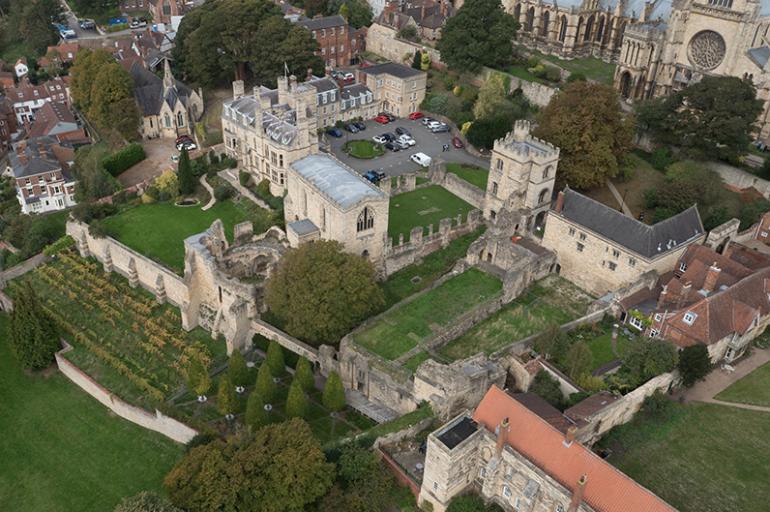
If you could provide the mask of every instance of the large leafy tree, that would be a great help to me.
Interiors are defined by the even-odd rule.
[[[10,2],[9,16],[10,20],[7,26],[9,30],[8,39],[15,41],[24,41],[36,54],[41,55],[45,53],[47,46],[56,44],[59,36],[52,24],[61,20],[62,8],[58,0],[14,0]]]
[[[227,510],[249,510],[257,512],[300,512],[325,494],[331,486],[334,474],[333,465],[327,463],[319,443],[303,420],[293,419],[280,424],[270,425],[257,430],[253,435],[244,435],[224,441],[219,440],[191,449],[166,477],[164,483],[172,502],[185,510],[205,512]]]
[[[345,18],[351,26],[355,29],[371,25],[373,18],[373,12],[369,3],[364,0],[331,0],[327,3],[326,12],[327,15],[339,14]]]
[[[686,347],[679,354],[678,368],[682,377],[683,384],[690,388],[694,383],[703,378],[712,370],[712,364],[706,345],[698,344]]]
[[[95,89],[93,85],[102,66],[114,62],[114,58],[105,50],[100,49],[96,50],[82,49],[76,56],[70,72],[71,81],[70,86],[70,91],[75,105],[86,113],[90,110],[92,102],[92,93]]]
[[[673,344],[662,340],[655,339],[633,344],[623,359],[623,363],[619,374],[626,378],[626,382],[633,388],[660,374],[673,370],[678,365],[678,353]]]
[[[621,113],[617,92],[608,86],[590,82],[579,81],[568,84],[541,112],[535,135],[561,148],[559,167],[557,178],[561,183],[565,183],[574,188],[585,189],[600,185],[618,173],[620,163],[631,147],[635,125],[634,117]]]
[[[340,243],[333,241],[318,241],[305,244],[288,252],[284,257],[267,284],[266,298],[269,309],[284,322],[289,333],[317,346],[323,343],[335,343],[356,325],[384,305],[384,295],[375,281],[374,268],[370,262],[358,256],[343,252]]]
[[[10,328],[10,338],[12,351],[24,367],[35,370],[45,368],[53,361],[55,352],[60,349],[60,344],[58,330],[52,318],[43,309],[35,292],[29,285],[20,289],[14,300],[14,308],[11,315]]]
[[[649,131],[657,142],[678,146],[694,157],[733,159],[744,152],[750,140],[753,125],[762,110],[762,101],[756,98],[756,91],[751,82],[734,77],[705,76],[701,81],[669,96],[648,101],[638,106],[638,118],[641,126]]]
[[[124,498],[115,508],[113,512],[184,512],[170,503],[167,498],[158,495],[152,492],[145,491],[131,497]]]
[[[293,417],[304,418],[308,414],[309,402],[300,382],[295,378],[290,385],[285,408],[286,417],[293,418]]]
[[[182,147],[177,169],[178,183],[180,195],[191,195],[195,190],[195,178],[193,175],[192,167],[187,149]]]
[[[309,67],[318,72],[323,71],[323,62],[313,54],[319,46],[306,29],[293,25],[283,18],[277,5],[267,0],[219,0],[209,2],[192,10],[182,21],[175,42],[174,56],[177,64],[188,78],[203,85],[214,85],[231,76],[241,79],[247,79],[250,73],[260,83],[271,83],[284,71],[284,63],[289,66],[291,72],[303,77]]]
[[[337,372],[332,371],[326,381],[322,396],[322,402],[325,407],[331,411],[336,412],[340,411],[345,407],[346,403],[344,390],[340,376]]]
[[[498,73],[491,73],[479,89],[479,93],[473,108],[473,114],[477,119],[490,117],[496,114],[499,110],[507,101],[507,94],[505,82],[502,75]]]
[[[513,55],[513,42],[518,25],[513,16],[505,12],[500,0],[469,0],[463,4],[455,16],[449,19],[442,31],[442,36],[437,45],[443,61],[451,68],[461,71],[477,72],[483,66],[501,69],[511,62]]]
[[[100,129],[114,133],[126,139],[134,139],[137,133],[139,114],[133,95],[133,80],[127,71],[115,61],[100,66],[92,87],[90,107],[88,113],[90,118]]]

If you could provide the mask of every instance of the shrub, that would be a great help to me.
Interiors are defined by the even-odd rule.
[[[213,150],[208,153],[209,162],[211,165],[215,165],[219,164],[220,160],[220,159]]]
[[[304,418],[307,414],[309,404],[306,396],[299,381],[295,379],[290,386],[287,399],[285,410],[287,418]]]
[[[541,370],[535,377],[530,385],[529,390],[542,398],[555,407],[561,410],[564,405],[564,397],[558,381],[554,378],[545,370]]]
[[[299,381],[305,391],[309,392],[315,388],[315,380],[313,371],[309,361],[305,357],[300,357],[296,365],[294,378]]]
[[[254,393],[259,394],[266,403],[270,403],[274,400],[276,392],[276,385],[273,380],[273,376],[270,370],[269,364],[266,361],[261,364],[258,373]]]
[[[653,151],[649,156],[648,160],[651,165],[657,170],[661,171],[665,171],[667,167],[673,163],[674,161],[671,150],[667,147],[662,147]]]
[[[322,397],[322,402],[325,407],[331,411],[336,412],[341,411],[345,406],[345,395],[340,376],[337,372],[331,372],[325,384]]]
[[[587,81],[587,78],[585,74],[580,72],[572,72],[568,77],[566,81],[568,83],[570,83],[578,81]]]
[[[248,172],[241,170],[239,173],[239,182],[242,186],[246,186],[249,182],[251,176]],[[262,181],[266,181],[268,180],[264,180]]]
[[[229,184],[223,183],[215,187],[214,192],[214,196],[216,200],[221,202],[226,200],[234,196],[234,190]]]
[[[65,235],[53,243],[47,246],[43,249],[43,253],[47,256],[53,256],[73,246],[75,243],[74,239],[70,235]]]
[[[162,201],[175,197],[179,191],[179,183],[177,174],[169,168],[154,180],[154,184],[158,192],[158,199]]]
[[[271,341],[266,354],[266,361],[270,369],[272,375],[276,377],[281,377],[286,373],[284,355],[282,347],[276,341]]]
[[[656,391],[655,393],[647,397],[642,404],[640,411],[646,418],[662,422],[667,419],[672,415],[675,405],[667,396],[659,391]]]
[[[74,207],[71,212],[74,218],[84,223],[89,223],[93,220],[100,220],[116,213],[118,209],[113,205],[105,203],[81,203]]]
[[[177,176],[180,195],[191,195],[195,190],[196,182],[187,150],[183,148],[181,152],[177,168]]]
[[[198,446],[202,446],[206,445],[220,438],[215,433],[208,431],[204,431],[195,435],[185,446],[186,451],[188,452],[192,449]]]
[[[131,144],[107,157],[102,161],[102,165],[107,172],[113,176],[117,176],[129,168],[145,159],[146,155],[144,149],[141,144],[135,143]]]
[[[266,425],[268,421],[267,413],[264,408],[264,402],[260,394],[255,391],[251,393],[248,399],[244,421],[245,425],[253,432]]]
[[[156,493],[144,491],[134,496],[123,498],[121,502],[115,507],[114,512],[184,512],[170,503],[167,499],[156,494]]]
[[[684,348],[679,354],[678,368],[681,374],[683,384],[687,387],[691,387],[694,383],[703,378],[711,371],[712,365],[708,350],[705,345],[698,344],[690,346]]]
[[[244,386],[248,385],[249,372],[244,358],[240,351],[236,349],[232,353],[229,359],[228,370],[229,375],[232,381],[235,386]]]
[[[26,368],[35,370],[44,368],[51,364],[60,346],[58,329],[54,321],[43,309],[35,292],[28,284],[21,288],[14,300],[14,308],[11,314],[10,323],[10,339],[12,351],[21,364]]]

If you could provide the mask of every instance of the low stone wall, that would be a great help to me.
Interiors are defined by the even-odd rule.
[[[680,377],[679,372],[675,370],[671,372],[662,374],[650,380],[646,383],[625,395],[619,399],[585,420],[589,423],[579,429],[575,438],[582,443],[589,446],[596,442],[607,432],[615,427],[629,422],[638,411],[646,398],[658,391],[665,392],[679,384]]]
[[[399,431],[390,433],[379,437],[374,441],[373,448],[376,449],[386,445],[398,443],[407,439],[413,439],[418,434],[430,426],[433,421],[433,417],[428,417],[411,426]]]
[[[510,78],[510,85],[509,92],[513,92],[517,89],[521,89],[522,93],[531,103],[540,107],[548,106],[552,98],[558,91],[558,89],[540,83],[528,81],[504,72],[485,67],[477,78],[479,85],[485,81],[491,73],[500,73]]]
[[[417,50],[428,53],[431,57],[431,63],[432,67],[443,68],[445,67],[440,58],[440,52],[433,48],[409,41],[404,40],[397,37],[397,30],[374,22],[367,30],[366,43],[366,49],[387,59],[400,63],[404,63],[407,55],[409,56],[409,63]]]
[[[50,258],[41,253],[31,257],[28,259],[10,268],[0,272],[0,287],[4,286],[7,282],[19,277],[48,261]]]
[[[770,181],[765,180],[751,173],[724,163],[716,162],[709,162],[708,167],[712,169],[720,175],[724,182],[728,185],[741,189],[752,187],[761,193],[765,198],[770,199]]]
[[[431,173],[431,181],[441,186],[453,194],[459,197],[476,208],[481,209],[484,203],[485,191],[475,186],[454,174],[445,170],[443,173]],[[444,169],[446,164],[441,164]]]
[[[251,322],[251,328],[253,333],[261,335],[268,339],[276,342],[283,347],[290,351],[308,359],[310,362],[315,363],[319,361],[319,355],[318,350],[295,338],[275,327],[259,319],[256,319]]]
[[[108,408],[117,415],[144,428],[158,432],[179,443],[188,443],[198,432],[186,425],[170,417],[166,416],[157,410],[153,413],[141,408],[131,405],[114,395],[69,361],[63,355],[73,348],[65,343],[66,347],[55,355],[57,365],[62,374],[88,394]]]

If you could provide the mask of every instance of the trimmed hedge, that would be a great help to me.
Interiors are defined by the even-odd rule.
[[[107,157],[102,162],[106,171],[113,176],[117,176],[129,168],[145,159],[146,155],[144,150],[140,143],[132,143],[131,144]]]

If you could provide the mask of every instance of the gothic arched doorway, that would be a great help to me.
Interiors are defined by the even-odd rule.
[[[620,93],[623,98],[629,98],[631,91],[632,81],[630,73],[627,71],[621,75],[620,84]]]

